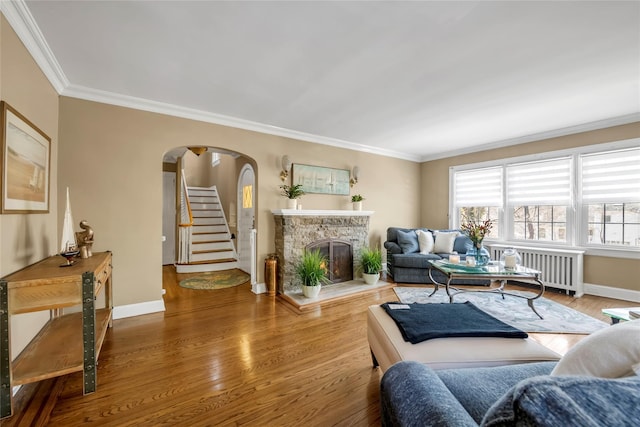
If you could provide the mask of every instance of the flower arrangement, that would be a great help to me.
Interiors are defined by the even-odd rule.
[[[473,243],[475,248],[480,249],[482,246],[482,242],[487,234],[491,231],[493,225],[491,221],[487,220],[478,222],[474,220],[469,221],[461,225],[461,229],[464,234],[466,234]]]

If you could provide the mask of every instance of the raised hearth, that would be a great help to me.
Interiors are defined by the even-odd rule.
[[[358,259],[362,248],[367,245],[370,216],[375,212],[371,211],[325,210],[295,210],[283,209],[281,210],[272,210],[275,223],[275,247],[279,262],[278,283],[278,292],[282,293],[299,289],[300,285],[295,276],[295,264],[309,244],[327,239],[340,240],[350,242],[354,261]],[[352,277],[356,277],[354,263],[352,263]]]

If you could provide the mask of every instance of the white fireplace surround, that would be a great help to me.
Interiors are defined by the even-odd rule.
[[[288,216],[316,216],[320,217],[339,216],[370,216],[374,214],[374,211],[366,211],[344,210],[311,210],[289,209],[277,209],[272,211],[273,215]]]
[[[279,262],[278,283],[278,292],[282,293],[299,289],[295,274],[295,264],[307,245],[313,242],[324,239],[341,239],[351,242],[354,260],[358,259],[362,248],[368,245],[369,217],[375,213],[371,211],[333,210],[308,210],[278,209],[273,211],[275,226],[275,247]]]

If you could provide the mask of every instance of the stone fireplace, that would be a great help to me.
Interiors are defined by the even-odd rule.
[[[278,292],[298,291],[300,285],[295,275],[295,265],[305,249],[319,245],[326,248],[322,249],[331,262],[331,280],[336,283],[356,277],[355,270],[356,266],[353,261],[358,259],[362,248],[368,244],[369,221],[373,211],[323,210],[295,210],[284,209],[272,211],[275,223],[275,247],[279,262],[278,281]]]

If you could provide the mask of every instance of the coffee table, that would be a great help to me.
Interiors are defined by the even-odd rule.
[[[450,263],[445,260],[430,260],[429,277],[436,287],[429,297],[436,293],[440,286],[445,286],[446,292],[449,298],[449,302],[452,303],[454,296],[460,293],[471,292],[497,293],[503,296],[508,295],[520,298],[526,299],[528,305],[535,314],[542,319],[544,318],[537,311],[534,306],[534,301],[542,296],[546,287],[540,278],[541,272],[536,270],[521,266],[517,266],[516,270],[506,270],[501,262],[493,261],[485,266],[476,266],[472,267],[461,264]],[[475,279],[495,281],[500,282],[500,286],[489,290],[459,289],[450,285],[453,279]],[[541,288],[538,293],[532,297],[513,293],[506,292],[505,289],[508,281],[515,281],[537,285]],[[447,278],[446,283],[440,283],[435,280],[432,273],[434,268],[444,274]]]

